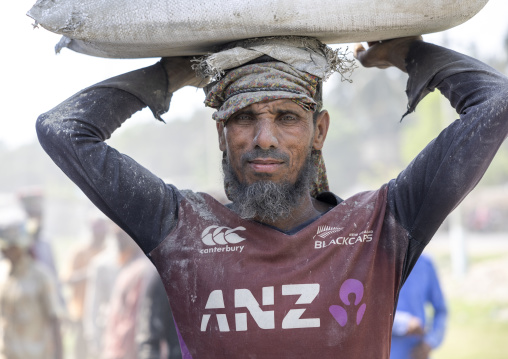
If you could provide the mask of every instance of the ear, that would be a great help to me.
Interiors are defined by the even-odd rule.
[[[329,114],[327,110],[324,110],[319,113],[316,121],[314,135],[313,144],[313,148],[317,150],[321,150],[324,144],[329,127],[330,119]]]
[[[225,133],[226,131],[224,126],[224,122],[220,121],[217,121],[216,124],[217,131],[218,133],[219,144],[219,148],[223,153],[226,149],[226,144]]]

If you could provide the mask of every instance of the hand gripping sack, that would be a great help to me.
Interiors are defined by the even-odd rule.
[[[488,0],[266,0],[206,0],[202,1],[188,0],[38,0],[27,14],[48,31],[64,35],[59,45],[68,47],[75,51],[95,56],[115,58],[132,58],[195,55],[213,52],[219,45],[241,39],[256,37],[295,35],[315,37],[325,43],[334,44],[377,40],[436,32],[445,30],[465,22],[481,10]]]

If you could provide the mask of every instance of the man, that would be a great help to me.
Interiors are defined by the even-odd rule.
[[[139,359],[182,359],[181,349],[180,351],[179,341],[172,313],[164,287],[159,275],[154,271],[150,278],[142,300],[141,307],[138,317],[136,339]]]
[[[109,303],[104,334],[104,346],[101,357],[105,359],[134,359],[138,358],[138,349],[135,339],[143,295],[146,290],[146,285],[153,270],[153,266],[136,245],[123,230],[117,227],[115,234],[123,267],[119,271],[113,286]]]
[[[391,359],[427,359],[431,351],[437,348],[443,341],[447,317],[447,309],[436,271],[431,259],[423,253],[418,260],[407,280],[401,288],[392,332]],[[432,321],[427,326],[426,311],[427,306],[432,306]]]
[[[65,282],[70,288],[69,312],[70,318],[74,323],[75,335],[75,359],[87,358],[87,347],[84,336],[83,315],[88,280],[89,282],[88,270],[93,259],[103,251],[107,234],[109,222],[103,218],[95,218],[91,224],[91,238],[89,242],[77,249],[71,258],[68,273],[65,278]]]
[[[60,300],[65,305],[64,296],[62,290],[57,267],[53,253],[52,243],[45,236],[43,224],[44,224],[44,200],[45,196],[42,189],[36,186],[34,187],[25,187],[18,191],[18,196],[23,207],[28,217],[27,222],[28,233],[32,236],[32,245],[29,251],[35,260],[46,265],[54,276],[56,282]]]
[[[173,92],[186,85],[202,85],[189,69],[189,59],[166,59],[159,64],[102,82],[79,93],[39,118],[37,127],[41,144],[53,159],[90,199],[138,243],[156,266],[166,289],[179,333],[183,358],[305,358],[311,355],[322,358],[388,358],[394,312],[399,290],[423,249],[448,214],[478,182],[508,132],[508,79],[489,67],[469,57],[426,43],[417,37],[372,43],[367,50],[359,45],[356,56],[364,66],[395,67],[408,72],[409,112],[428,92],[438,87],[461,115],[396,178],[376,191],[360,193],[344,201],[327,191],[320,153],[328,131],[329,114],[319,109],[320,88],[329,71],[339,63],[330,51],[309,39],[290,44],[248,43],[229,49],[235,56],[210,57],[207,73],[219,75],[217,80],[206,87],[206,103],[214,108],[225,177],[225,187],[232,204],[224,206],[206,194],[180,191],[155,176],[132,160],[103,143],[124,120],[147,105],[157,117],[167,109]],[[270,55],[256,58],[253,47]],[[234,66],[213,65],[233,59]],[[311,197],[310,187],[317,191],[316,197]],[[243,53],[242,62],[235,61]]]
[[[87,279],[85,297],[83,305],[83,330],[87,348],[87,353],[89,358],[100,358],[104,347],[104,340],[107,322],[110,311],[110,307],[111,297],[114,285],[120,271],[127,262],[130,257],[131,246],[119,246],[116,240],[117,245],[106,245],[106,248],[93,258],[90,262],[87,269]]]
[[[38,359],[42,358],[55,359],[62,359],[62,352],[60,322],[64,314],[63,308],[58,296],[56,284],[53,276],[46,266],[32,258],[30,254],[31,239],[26,230],[26,222],[12,216],[16,208],[11,208],[5,211],[0,208],[0,248],[3,255],[10,264],[9,272],[6,278],[0,278],[0,359]]]

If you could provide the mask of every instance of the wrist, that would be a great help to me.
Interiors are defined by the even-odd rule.
[[[415,36],[413,37],[402,38],[393,40],[391,40],[395,42],[394,43],[390,50],[389,55],[389,61],[394,66],[398,68],[402,71],[406,73],[408,72],[406,67],[407,59],[411,46],[416,42],[422,42],[423,40],[421,36]]]
[[[205,79],[199,78],[196,74],[195,70],[192,69],[191,65],[192,65],[190,57],[174,57],[170,58],[162,58],[161,63],[167,75],[168,87],[168,92],[173,93],[186,86],[203,87],[208,81]]]

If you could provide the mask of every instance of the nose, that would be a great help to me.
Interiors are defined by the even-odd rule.
[[[278,142],[276,130],[276,127],[273,121],[267,120],[261,120],[257,121],[256,129],[256,133],[254,139],[254,145],[262,149],[267,150],[271,148],[278,148]]]

